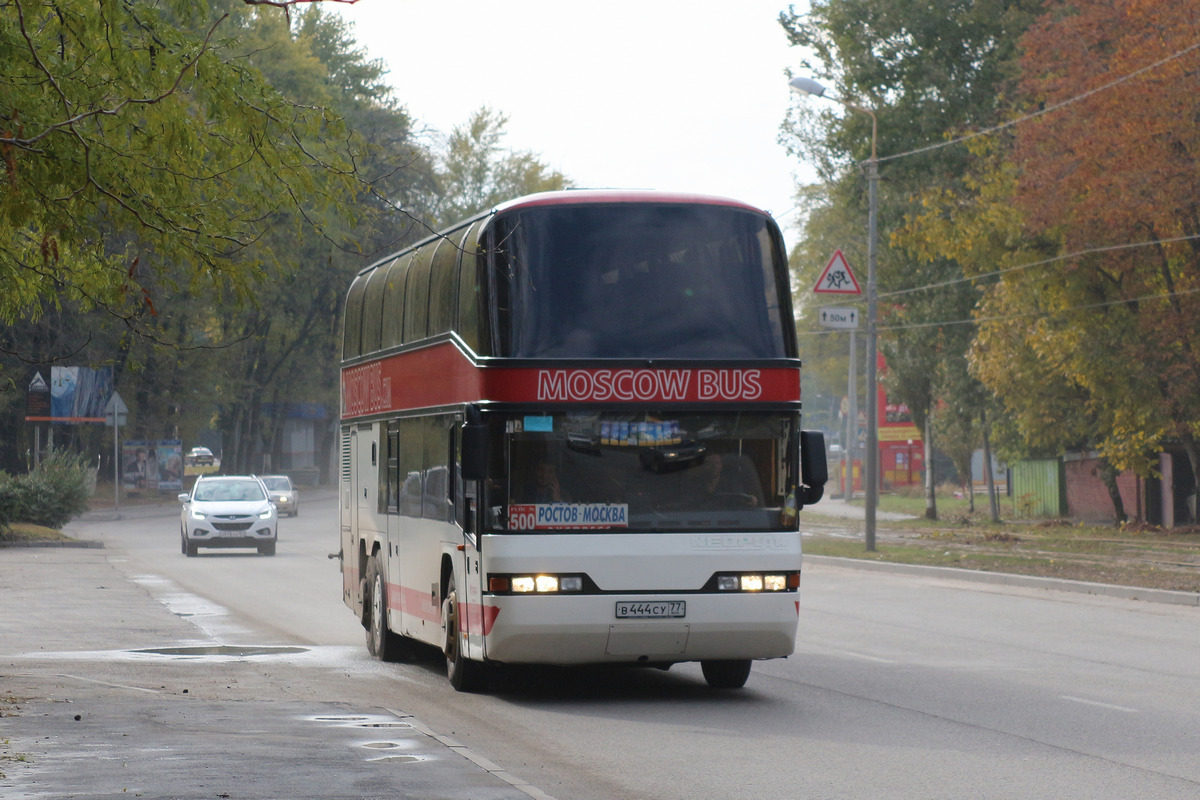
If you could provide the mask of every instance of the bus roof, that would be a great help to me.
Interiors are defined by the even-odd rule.
[[[765,215],[765,211],[747,203],[719,196],[641,189],[570,189],[566,190],[537,193],[513,199],[497,205],[493,211],[501,212],[519,208],[550,205],[570,205],[612,203],[667,203],[717,205],[733,207]]]

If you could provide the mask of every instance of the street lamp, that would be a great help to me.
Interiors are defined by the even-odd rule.
[[[878,168],[877,145],[877,118],[872,110],[825,94],[827,88],[811,78],[795,77],[789,81],[789,87],[798,93],[832,100],[854,111],[869,115],[872,123],[871,156],[866,162],[869,192],[868,234],[867,324],[867,437],[865,467],[865,534],[867,551],[875,551],[876,514],[879,492],[878,477],[878,416],[876,319],[877,309],[876,261]]]

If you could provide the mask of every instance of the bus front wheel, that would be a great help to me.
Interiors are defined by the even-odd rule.
[[[747,659],[737,660],[701,660],[701,667],[704,678],[710,687],[718,689],[734,689],[744,687],[751,671],[751,660]]]
[[[462,636],[460,629],[460,608],[453,573],[448,582],[447,592],[442,604],[443,650],[446,658],[448,679],[455,690],[465,692],[477,692],[486,688],[486,668],[483,663],[469,659],[461,651]]]

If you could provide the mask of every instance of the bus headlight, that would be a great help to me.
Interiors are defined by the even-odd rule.
[[[724,574],[716,576],[716,587],[718,591],[727,592],[781,592],[797,588],[799,584],[799,573],[743,573],[739,574]]]
[[[563,593],[577,593],[583,591],[583,577],[578,575],[537,574],[539,575],[488,575],[488,591],[495,594],[511,593],[516,594],[536,593],[540,594]]]

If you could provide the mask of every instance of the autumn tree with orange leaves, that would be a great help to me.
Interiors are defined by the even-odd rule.
[[[1059,256],[1048,265],[1006,273],[984,299],[974,368],[990,388],[1009,397],[1041,393],[1041,385],[1020,385],[1021,376],[1056,381],[1079,398],[1078,415],[1100,421],[1099,451],[1117,468],[1153,474],[1158,450],[1169,441],[1183,444],[1194,476],[1200,476],[1200,139],[1200,6],[1144,0],[1076,0],[1054,6],[1023,36],[1022,90],[1042,115],[1015,127],[1013,206],[1022,219],[1026,235],[1058,242]],[[1014,359],[1039,358],[1037,369],[1014,368]],[[1017,414],[1037,414],[1037,408],[1010,402]]]

